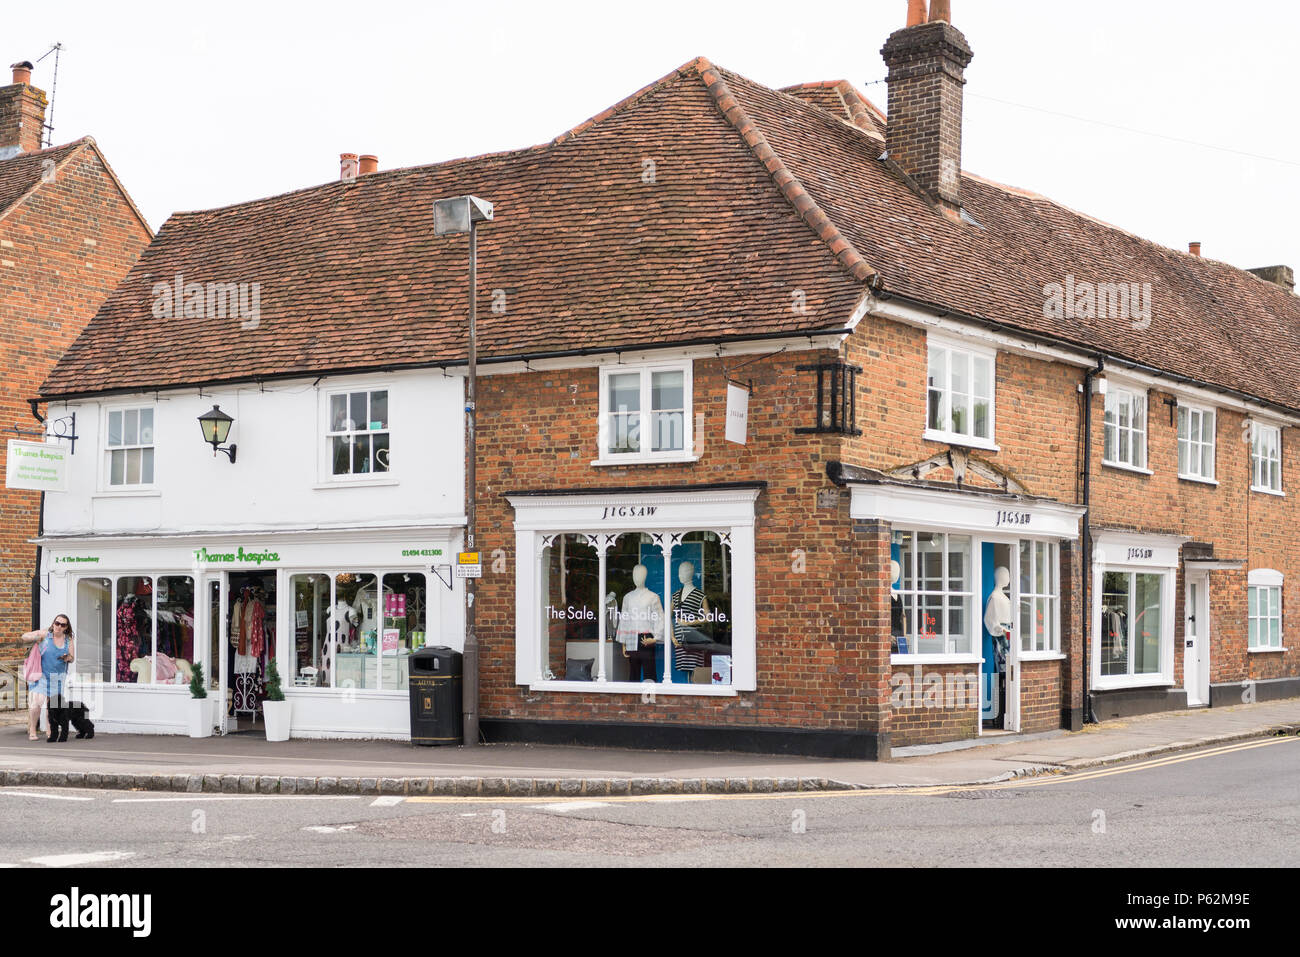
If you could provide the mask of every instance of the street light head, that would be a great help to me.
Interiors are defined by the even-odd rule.
[[[493,220],[493,204],[476,196],[470,195],[434,201],[434,215],[435,235],[440,236],[469,232],[474,223]]]

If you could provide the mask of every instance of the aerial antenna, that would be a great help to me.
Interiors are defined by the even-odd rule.
[[[57,81],[60,55],[64,44],[56,41],[51,48],[35,62],[39,63],[52,53],[55,55],[48,113],[48,122],[44,123],[45,137],[44,147],[52,146],[52,139],[55,97],[57,93]]]

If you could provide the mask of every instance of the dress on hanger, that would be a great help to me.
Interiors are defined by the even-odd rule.
[[[117,617],[116,666],[116,681],[124,683],[135,682],[136,678],[130,667],[131,662],[139,656],[139,631],[136,619],[134,598],[128,598],[119,605]]]

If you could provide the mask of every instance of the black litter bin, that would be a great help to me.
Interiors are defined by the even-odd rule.
[[[456,745],[463,744],[463,655],[451,648],[443,646],[434,646],[421,649],[411,654],[409,664],[409,683],[411,740],[413,744],[425,746]]]

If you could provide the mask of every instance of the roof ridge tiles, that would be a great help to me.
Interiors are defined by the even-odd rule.
[[[807,224],[829,248],[841,265],[858,281],[879,281],[879,274],[852,245],[770,145],[754,121],[740,104],[719,69],[701,58],[696,63],[703,65],[700,76],[721,113],[737,131],[758,160],[768,171],[778,188]]]

